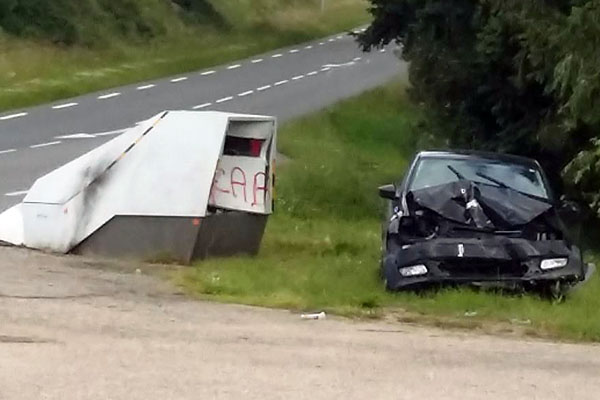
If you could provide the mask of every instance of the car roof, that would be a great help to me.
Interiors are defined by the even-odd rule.
[[[493,160],[515,164],[530,166],[539,166],[536,160],[530,158],[508,154],[484,151],[466,150],[445,150],[443,151],[422,151],[417,154],[417,158],[429,158],[460,159],[479,158]]]

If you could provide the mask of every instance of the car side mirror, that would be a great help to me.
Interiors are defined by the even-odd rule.
[[[385,199],[392,200],[396,199],[396,189],[395,185],[391,184],[390,184],[383,186],[379,187],[379,195],[380,197]]]

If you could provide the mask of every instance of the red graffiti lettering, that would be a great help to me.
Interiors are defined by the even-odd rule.
[[[263,172],[259,172],[254,175],[253,196],[253,200],[252,207],[260,204],[264,204],[264,200],[266,197],[268,188],[267,187],[267,175]],[[257,196],[259,192],[263,192],[263,201],[259,204],[258,201]],[[262,175],[262,184],[259,183],[259,179]]]
[[[219,193],[224,193],[229,194],[230,192],[229,190],[219,187],[219,179],[225,175],[225,170],[221,168],[218,168],[215,173],[214,180],[213,178],[213,183],[210,194],[210,203],[214,204],[216,201],[216,195]]]
[[[246,175],[244,171],[238,167],[232,168],[230,181],[231,183],[231,191],[235,199],[238,197],[236,191],[235,187],[240,185],[243,189],[244,198],[244,202],[247,202],[247,195],[246,190],[247,184]],[[237,171],[237,177],[235,176]]]

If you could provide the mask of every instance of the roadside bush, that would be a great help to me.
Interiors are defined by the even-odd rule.
[[[184,11],[183,16],[184,19],[191,22],[196,22],[210,24],[220,27],[224,27],[227,25],[226,21],[223,17],[214,7],[211,3],[206,0],[172,0],[174,4],[180,7]]]
[[[39,38],[66,45],[79,44],[88,45],[96,45],[112,39],[148,39],[163,35],[168,31],[170,24],[183,22],[183,20],[198,23],[211,23],[222,24],[223,20],[207,0],[174,0],[172,3],[168,0],[30,0],[1,0],[0,5],[0,27],[12,35]],[[180,13],[175,12],[174,4],[179,5]]]
[[[3,0],[0,4],[0,26],[7,32],[18,35],[31,36],[42,34],[46,35],[50,40],[69,44],[75,42],[78,36],[77,29],[73,20],[68,17],[74,15],[73,2],[66,0],[47,1],[45,0]]]

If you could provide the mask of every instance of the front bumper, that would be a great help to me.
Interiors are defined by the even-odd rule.
[[[515,238],[500,237],[486,240],[470,239],[439,238],[404,246],[388,246],[388,251],[383,261],[384,274],[388,289],[395,290],[420,286],[431,283],[471,283],[488,282],[511,283],[536,283],[560,280],[575,283],[584,279],[585,270],[579,249],[575,247],[568,247],[564,241],[531,241]],[[542,260],[552,258],[568,258],[567,266],[551,270],[541,270],[540,265]],[[427,273],[421,276],[405,277],[400,274],[400,268],[421,264],[427,266]]]

